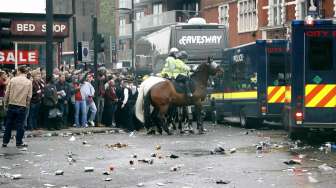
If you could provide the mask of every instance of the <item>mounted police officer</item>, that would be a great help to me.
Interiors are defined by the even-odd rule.
[[[170,50],[169,55],[166,60],[166,63],[161,73],[162,78],[163,77],[167,77],[173,79],[174,79],[178,82],[181,82],[185,85],[186,89],[186,93],[189,98],[192,97],[192,93],[190,87],[189,76],[190,68],[189,66],[185,64],[185,62],[188,58],[188,56],[187,52],[183,51],[179,52],[177,48],[173,48],[171,49]]]
[[[167,61],[166,62],[163,69],[162,69],[161,73],[160,73],[162,77],[169,78],[176,78],[177,74],[175,72],[175,62],[177,54],[180,51],[176,48],[171,48],[169,52],[168,56],[165,61]]]
[[[178,81],[185,83],[186,93],[188,97],[192,97],[191,85],[190,81],[189,74],[191,70],[189,66],[185,63],[188,59],[188,55],[186,51],[181,51],[177,53],[175,63],[175,71],[177,75],[175,79]]]

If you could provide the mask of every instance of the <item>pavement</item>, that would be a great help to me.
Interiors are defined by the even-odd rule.
[[[93,188],[110,187],[114,188],[143,187],[192,188],[242,187],[257,188],[284,187],[288,188],[335,187],[336,183],[336,153],[325,147],[307,145],[301,142],[289,140],[285,131],[281,130],[249,130],[223,125],[212,126],[207,124],[208,133],[201,135],[194,134],[154,135],[146,135],[144,131],[131,134],[120,131],[104,131],[94,134],[64,134],[71,131],[62,130],[59,136],[28,137],[24,140],[30,145],[27,149],[19,150],[12,141],[7,148],[0,148],[0,188],[43,187]],[[63,171],[63,175],[54,175],[59,170]],[[15,174],[21,174],[19,178],[15,180]],[[108,175],[102,175],[106,170]],[[93,172],[84,172],[88,170]]]
[[[90,134],[109,133],[116,133],[123,132],[123,130],[118,128],[104,127],[96,127],[78,128],[73,127],[71,128],[63,129],[55,131],[51,131],[43,129],[41,129],[33,131],[25,131],[25,136],[26,138],[37,137],[42,137],[61,136],[79,135],[82,134]],[[1,131],[0,136],[0,138],[3,138],[3,134]]]

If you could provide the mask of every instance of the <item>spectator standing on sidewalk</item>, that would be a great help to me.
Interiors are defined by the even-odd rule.
[[[94,81],[93,76],[94,75],[88,74],[87,77],[86,81],[84,83],[81,87],[81,91],[84,93],[86,104],[86,110],[87,116],[90,110],[90,115],[88,119],[88,123],[92,126],[94,127],[95,125],[94,121],[96,116],[97,110],[95,103],[93,99],[93,98],[95,94],[95,90],[91,83],[92,82]]]
[[[99,74],[98,77],[98,84],[97,89],[98,87],[97,100],[97,122],[98,126],[101,126],[103,113],[105,102],[105,90],[106,76],[103,74]]]
[[[85,96],[83,92],[82,91],[82,86],[84,83],[84,79],[83,81],[82,76],[79,76],[79,78],[75,78],[75,80],[73,84],[75,91],[74,99],[75,103],[75,111],[74,116],[75,122],[74,126],[78,128],[82,126],[83,127],[88,127],[87,122],[87,117]],[[79,122],[79,118],[81,117],[81,122]]]
[[[29,108],[32,95],[32,82],[26,77],[27,71],[26,66],[20,66],[18,70],[18,75],[11,80],[6,91],[4,101],[5,99],[5,105],[7,108],[7,117],[5,127],[5,134],[4,134],[2,147],[6,147],[10,140],[11,136],[11,130],[16,126],[16,147],[27,147],[27,144],[23,143],[24,129],[23,125],[27,108]]]
[[[44,84],[42,80],[41,79],[41,73],[38,69],[31,72],[33,79],[32,83],[33,87],[32,96],[30,107],[29,115],[28,120],[28,130],[33,130],[37,128],[38,126],[38,121],[39,117],[40,107],[42,100],[44,89]]]
[[[105,94],[105,99],[107,107],[110,107],[107,109],[108,113],[108,117],[112,117],[110,118],[111,122],[110,127],[114,127],[116,126],[115,121],[115,111],[116,113],[118,98],[117,100],[116,92],[115,83],[113,79],[110,80],[110,81],[105,84],[106,91]]]
[[[6,72],[2,71],[0,71],[0,124],[1,130],[4,130],[4,124],[5,114],[4,99],[3,101],[5,94],[6,88],[9,82],[9,78],[8,80]]]
[[[59,127],[60,122],[54,121],[53,121],[55,117],[52,117],[55,115],[51,115],[52,111],[54,112],[58,110],[57,106],[58,102],[58,98],[56,86],[54,82],[53,77],[47,76],[46,79],[46,85],[44,91],[43,103],[44,107],[44,127],[45,127],[49,130],[56,130],[60,129],[60,125]]]
[[[56,85],[58,97],[58,106],[62,114],[62,128],[67,128],[69,109],[69,104],[68,106],[71,96],[71,90],[70,86],[66,81],[66,79],[65,74],[61,73],[59,76],[59,79]]]

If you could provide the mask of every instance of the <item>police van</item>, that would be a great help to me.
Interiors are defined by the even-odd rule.
[[[223,55],[223,59],[220,65],[224,71],[223,75],[214,79],[214,89],[210,97],[215,100],[217,116],[218,121],[238,122],[243,127],[254,124],[261,124],[263,120],[281,120],[280,116],[285,102],[285,69],[288,56],[286,40],[258,40],[255,42],[232,48],[225,49]]]
[[[291,66],[288,67],[286,73],[286,101],[283,119],[285,127],[289,129],[290,136],[295,137],[299,133],[306,128],[313,129],[329,128],[336,129],[336,24],[335,20],[315,20],[309,17],[305,20],[292,20],[291,52],[291,56],[290,60]]]

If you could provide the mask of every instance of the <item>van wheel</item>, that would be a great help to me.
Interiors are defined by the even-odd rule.
[[[303,128],[294,128],[291,126],[289,126],[288,129],[288,134],[290,139],[295,140],[302,139],[306,138],[307,134],[307,131]]]
[[[242,110],[240,113],[240,126],[243,128],[247,128],[247,119],[245,114]]]
[[[281,118],[284,130],[287,130],[288,132],[289,128],[289,121],[288,123],[289,119],[288,114],[286,111],[283,111],[282,116],[282,120]]]

